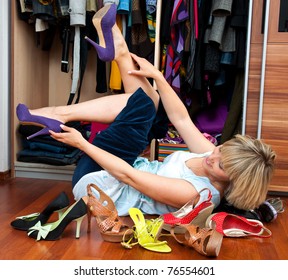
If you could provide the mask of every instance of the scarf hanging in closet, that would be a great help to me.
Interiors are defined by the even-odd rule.
[[[186,72],[187,72],[186,76],[186,80],[188,84],[189,84],[192,89],[193,85],[195,73],[194,70],[195,59],[196,45],[196,40],[198,40],[198,7],[197,0],[194,0],[189,2],[189,11],[190,31],[189,51],[189,55],[188,59]],[[194,26],[191,24],[194,23]]]
[[[183,0],[175,0],[170,24],[171,28],[171,39],[169,44],[167,47],[167,56],[165,72],[165,77],[168,82],[178,95],[180,95],[181,83],[181,67],[182,63],[181,61],[183,56],[184,44],[185,21],[188,20],[188,12],[187,1]]]

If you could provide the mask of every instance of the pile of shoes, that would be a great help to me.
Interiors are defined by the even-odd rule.
[[[209,257],[218,257],[222,245],[223,237],[252,237],[267,238],[272,235],[271,231],[263,225],[261,221],[257,219],[248,219],[242,216],[222,211],[220,212],[212,213],[214,206],[211,200],[212,197],[209,189],[204,189],[194,198],[176,212],[164,214],[155,219],[146,219],[141,211],[137,208],[129,208],[129,215],[134,223],[133,227],[129,227],[119,216],[113,201],[104,191],[94,184],[87,184],[87,196],[80,199],[70,206],[68,196],[63,192],[58,196],[40,213],[35,213],[24,216],[18,217],[11,222],[11,226],[16,229],[27,231],[28,236],[37,240],[56,240],[60,238],[63,232],[69,223],[73,221],[77,222],[76,233],[76,238],[80,238],[80,228],[84,217],[88,214],[88,232],[90,232],[90,221],[92,216],[95,217],[98,229],[104,241],[120,243],[124,248],[131,249],[137,244],[149,251],[164,253],[170,253],[172,250],[166,240],[161,240],[163,237],[172,235],[179,244],[192,248],[200,254]],[[284,211],[283,200],[274,198],[267,200],[274,208],[277,213]],[[59,219],[53,222],[47,222],[54,211],[59,213]],[[163,233],[163,230],[169,231],[170,234]],[[205,191],[207,195],[205,198]]]
[[[124,248],[131,248],[137,244],[150,251],[168,253],[172,251],[166,240],[159,240],[160,237],[165,236],[162,232],[164,226],[170,229],[172,236],[181,244],[191,247],[199,253],[208,257],[214,257],[218,256],[222,243],[223,235],[211,228],[202,228],[191,223],[191,217],[193,222],[201,220],[199,216],[205,216],[213,210],[210,191],[209,190],[207,200],[202,202],[198,207],[193,207],[192,201],[186,205],[176,213],[171,214],[176,217],[175,222],[179,219],[187,221],[189,224],[177,224],[177,228],[172,225],[171,215],[166,214],[170,219],[169,224],[165,224],[165,215],[159,217],[155,219],[146,219],[141,211],[137,208],[129,208],[129,214],[134,224],[132,228],[125,224],[119,216],[113,201],[107,194],[94,184],[87,185],[87,192],[88,196],[82,198],[69,206],[69,200],[67,196],[64,192],[60,193],[41,213],[35,213],[19,217],[11,222],[11,226],[16,229],[26,231],[29,237],[38,240],[55,240],[59,239],[67,226],[73,221],[77,222],[76,233],[76,238],[80,238],[80,228],[84,217],[88,214],[88,232],[90,232],[90,221],[92,216],[95,217],[97,225],[103,240],[110,242],[120,242]],[[53,222],[48,221],[53,212],[58,212],[59,219]],[[189,218],[184,216],[188,209]],[[98,193],[97,198],[93,193]]]

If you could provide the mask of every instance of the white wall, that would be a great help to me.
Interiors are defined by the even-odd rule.
[[[0,172],[4,172],[10,170],[10,104],[9,93],[10,91],[10,28],[9,30],[10,22],[10,0],[1,0],[0,19]]]

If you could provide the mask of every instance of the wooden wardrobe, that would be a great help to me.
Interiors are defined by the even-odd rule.
[[[247,79],[247,111],[243,117],[246,122],[245,129],[245,133],[258,138],[262,139],[273,147],[277,154],[275,174],[270,187],[270,191],[288,192],[288,133],[287,129],[288,125],[288,56],[288,32],[279,32],[279,20],[281,0],[276,0],[270,1],[266,0],[250,0],[252,9],[251,26],[251,40],[250,45],[249,66],[246,71]],[[286,16],[288,20],[288,10]],[[283,1],[284,4],[288,1]]]
[[[288,122],[288,97],[287,93],[288,85],[288,32],[278,32],[280,0],[250,0],[250,20],[251,26],[247,48],[246,82],[245,86],[243,118],[243,133],[264,139],[267,143],[272,145],[278,155],[275,174],[270,190],[275,191],[288,192],[288,134],[287,130]],[[16,1],[11,1],[11,110],[13,114],[11,118],[11,147],[12,151],[11,168],[11,174],[15,177],[47,178],[53,179],[70,180],[75,166],[56,166],[18,162],[16,156],[21,146],[20,139],[17,129],[19,124],[15,113],[15,109],[18,103],[25,103],[31,108],[66,104],[70,92],[71,74],[63,73],[60,68],[61,48],[59,40],[55,40],[53,51],[45,52],[38,48],[35,42],[35,33],[32,27],[19,19],[17,12]],[[94,86],[91,87],[91,81],[95,81],[93,52],[91,51],[82,86],[81,101],[87,100],[101,96],[93,91]],[[159,47],[156,45],[156,55]]]

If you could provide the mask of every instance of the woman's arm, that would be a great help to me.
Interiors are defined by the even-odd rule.
[[[120,158],[113,155],[101,149],[85,140],[79,131],[63,125],[62,128],[64,132],[60,133],[56,133],[50,130],[51,135],[54,139],[79,149],[89,156],[94,160],[114,177],[120,181],[129,185],[146,195],[157,201],[176,207],[180,207],[197,194],[197,192],[191,184],[185,180],[169,178],[137,170]]]
[[[148,61],[144,58],[139,57],[136,55],[131,53],[132,57],[139,66],[139,70],[133,70],[129,71],[129,74],[134,75],[138,75],[153,78],[156,83],[158,91],[160,95],[162,102],[167,114],[169,119],[175,127],[187,145],[191,152],[200,153],[206,152],[214,149],[214,145],[203,136],[203,135],[193,123],[185,106],[178,96],[172,88],[168,83],[165,78],[160,71],[156,68]]]

